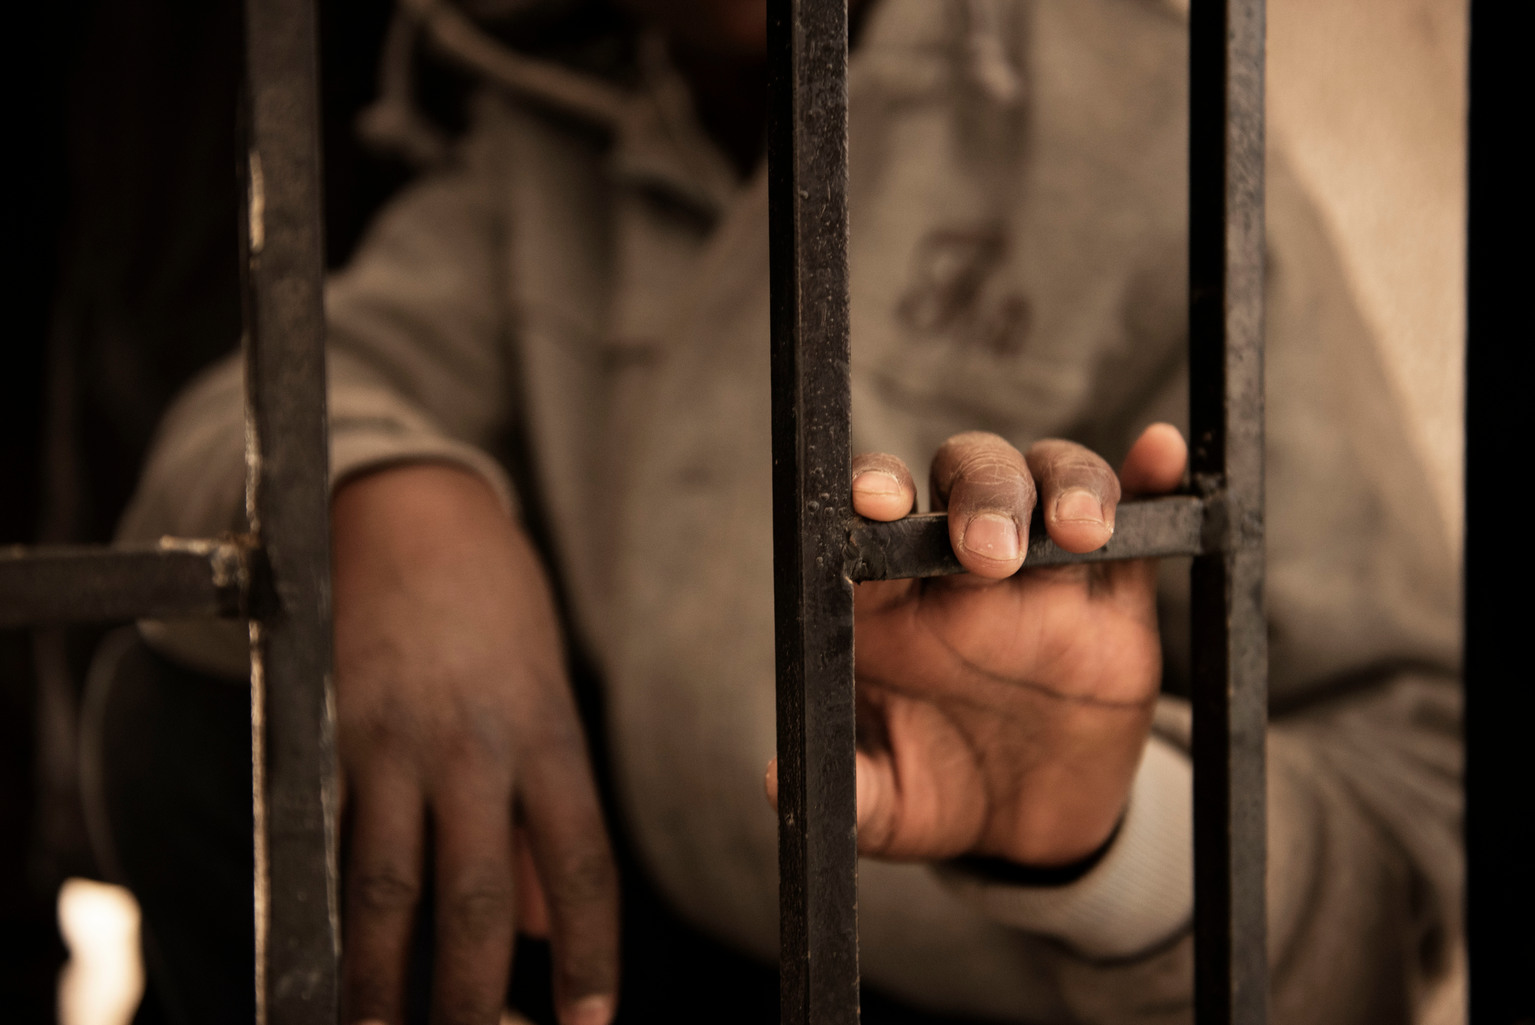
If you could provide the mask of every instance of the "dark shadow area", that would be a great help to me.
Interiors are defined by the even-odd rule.
[[[1530,388],[1535,371],[1529,354],[1532,319],[1527,293],[1529,189],[1511,124],[1523,116],[1522,56],[1514,11],[1506,5],[1477,0],[1472,3],[1468,197],[1465,616],[1467,917],[1470,1013],[1472,1025],[1530,1025],[1535,1022],[1535,926],[1535,879],[1530,868],[1535,842],[1535,759],[1530,754],[1529,727],[1535,713],[1530,686],[1513,682],[1528,677],[1528,583],[1535,560],[1510,526],[1511,468],[1524,465]]]
[[[135,485],[144,453],[165,406],[191,376],[238,344],[240,329],[236,107],[239,85],[240,4],[228,0],[207,4],[162,0],[97,0],[77,5],[26,5],[12,24],[13,46],[30,58],[6,62],[6,84],[15,118],[8,164],[12,201],[6,205],[6,292],[10,329],[0,381],[0,544],[106,543]],[[86,840],[77,790],[75,730],[85,669],[107,625],[64,630],[0,631],[0,941],[0,1001],[8,1021],[51,1021],[63,946],[54,917],[57,888],[65,876],[101,876]],[[389,4],[327,2],[325,72],[328,228],[333,264],[348,256],[369,216],[411,173],[397,162],[368,157],[352,139],[350,126],[370,94]]]

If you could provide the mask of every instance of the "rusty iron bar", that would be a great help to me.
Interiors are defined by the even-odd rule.
[[[1264,0],[1193,0],[1190,35],[1190,381],[1191,469],[1198,489],[1225,498],[1210,532],[1211,552],[1195,559],[1192,574],[1195,857],[1195,1003],[1199,1025],[1260,1025],[1267,1020],[1268,981],[1265,927],[1267,659],[1263,549],[1264,23]]]
[[[769,7],[769,145],[772,401],[780,901],[780,1016],[785,1025],[856,1025],[859,1016],[852,600],[852,587],[844,565],[851,512],[850,476],[849,291],[847,255],[847,0],[777,0]]]
[[[157,544],[107,546],[49,546],[0,548],[0,628],[94,622],[126,621],[141,618],[170,619],[202,617],[238,617],[245,614],[251,567],[248,546],[238,541],[166,539]]]
[[[1209,550],[1207,525],[1223,522],[1218,499],[1208,501],[1195,496],[1176,496],[1123,503],[1117,510],[1114,537],[1100,549],[1087,553],[1070,553],[1054,544],[1045,532],[1040,511],[1036,509],[1031,525],[1024,567],[1032,568],[1129,559],[1200,555]],[[932,577],[964,572],[950,544],[946,514],[919,514],[894,522],[856,521],[849,534],[849,574],[854,582]]]
[[[251,529],[263,546],[271,586],[253,600],[252,677],[253,796],[255,816],[256,997],[258,1024],[330,1025],[337,1019],[339,940],[337,894],[336,766],[331,665],[328,479],[322,292],[323,271],[316,29],[313,0],[245,0],[245,107],[247,217],[241,222],[245,262],[245,337],[248,443],[247,508]]]
[[[157,544],[107,546],[49,546],[0,548],[0,627],[51,624],[210,617],[237,618],[247,614],[253,553],[246,541],[167,538]],[[1208,503],[1192,495],[1128,502],[1119,507],[1114,538],[1099,551],[1082,554],[1065,552],[1047,538],[1037,518],[1031,528],[1026,565],[1036,567],[1125,559],[1199,555],[1208,549],[1204,537]],[[949,543],[945,513],[916,515],[891,524],[857,520],[849,533],[849,574],[853,581],[921,578],[962,572]]]
[[[869,525],[851,516],[848,488],[845,3],[784,0],[770,14],[770,180],[772,220],[775,543],[779,704],[782,1021],[852,1022],[857,1016],[856,890],[853,774],[850,580],[927,576],[958,571],[941,515]],[[1264,738],[1267,720],[1262,504],[1263,5],[1260,0],[1195,0],[1191,31],[1190,228],[1191,428],[1196,496],[1126,504],[1112,551],[1073,559],[1034,530],[1029,554],[1035,566],[1098,559],[1193,554],[1195,666],[1196,998],[1200,1021],[1259,1025],[1266,1019]]]

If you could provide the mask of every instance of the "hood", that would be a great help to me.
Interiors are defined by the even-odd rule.
[[[362,140],[372,148],[423,168],[443,161],[449,149],[448,135],[423,112],[417,98],[416,71],[423,54],[430,54],[491,87],[601,130],[615,131],[641,74],[638,54],[643,30],[607,0],[397,0],[380,59],[378,97],[360,116],[357,129]],[[1006,11],[1023,0],[948,0],[942,4],[958,45],[952,52],[965,65],[962,73],[992,99],[1005,103],[1017,100],[1022,78],[1001,40]],[[881,10],[866,13],[865,21],[899,17],[900,0],[866,0]]]

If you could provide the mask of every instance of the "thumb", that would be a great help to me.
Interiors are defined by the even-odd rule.
[[[1126,498],[1163,495],[1176,489],[1182,481],[1188,462],[1188,447],[1180,431],[1171,424],[1159,422],[1147,427],[1132,446],[1121,467],[1119,475],[1122,491]],[[1099,571],[1109,584],[1108,593],[1137,594],[1145,598],[1156,594],[1158,559],[1144,559],[1104,564]]]
[[[1119,475],[1123,492],[1126,498],[1163,494],[1173,490],[1181,483],[1188,461],[1188,447],[1180,431],[1172,425],[1165,423],[1154,423],[1146,428],[1132,446],[1121,467]]]

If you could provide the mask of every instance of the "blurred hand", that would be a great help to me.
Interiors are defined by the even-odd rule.
[[[1041,441],[1022,454],[997,435],[959,434],[940,447],[931,467],[931,508],[948,512],[951,543],[967,573],[947,578],[862,583],[854,596],[858,715],[857,796],[860,851],[887,858],[936,860],[974,853],[1041,867],[1071,864],[1091,854],[1110,837],[1124,809],[1147,736],[1160,685],[1161,659],[1155,609],[1156,572],[1152,560],[1036,569],[1022,567],[1035,501],[1043,504],[1045,528],[1058,546],[1077,553],[1098,549],[1110,538],[1120,498],[1168,492],[1181,481],[1188,453],[1178,430],[1162,423],[1145,430],[1117,475],[1095,454],[1068,441]],[[874,520],[898,520],[915,510],[915,487],[909,470],[892,455],[856,457],[852,465],[854,511]],[[776,792],[776,764],[769,769],[769,794]]]
[[[496,1025],[503,1009],[515,931],[548,932],[553,948],[555,997],[562,1025],[605,1025],[611,1019],[618,981],[618,904],[617,879],[565,670],[560,633],[546,578],[532,547],[483,481],[466,471],[442,465],[409,463],[344,483],[333,501],[335,641],[339,745],[350,845],[344,878],[344,1009],[347,1022],[403,1022],[411,932],[421,911],[425,865],[433,872],[435,937],[432,991],[433,1022]]]

